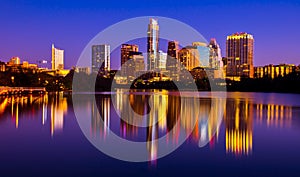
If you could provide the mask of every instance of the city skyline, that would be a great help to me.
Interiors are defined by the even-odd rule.
[[[1,26],[0,31],[0,129],[1,152],[0,176],[59,176],[153,176],[157,177],[198,176],[212,177],[217,176],[227,177],[238,176],[249,177],[258,176],[299,176],[300,170],[297,166],[300,156],[300,96],[300,53],[298,49],[300,37],[299,30],[300,0],[147,0],[114,1],[84,0],[1,0],[0,5]]]
[[[164,64],[166,69],[170,63],[168,65],[166,56],[165,61],[161,61],[161,57],[164,55],[168,55],[170,49],[169,48],[170,43],[176,42],[178,49],[177,53],[184,49],[197,49],[198,55],[204,55],[205,60],[203,65],[203,57],[195,57],[199,59],[199,66],[206,68],[219,69],[224,68],[228,76],[233,76],[233,74],[226,70],[230,68],[226,68],[229,60],[227,58],[238,58],[240,61],[240,57],[233,56],[229,56],[228,51],[228,44],[231,39],[242,39],[246,36],[252,39],[251,46],[251,64],[252,70],[250,75],[252,79],[255,73],[254,69],[258,68],[266,67],[272,65],[280,66],[278,65],[296,66],[300,65],[300,63],[270,63],[263,65],[253,65],[254,61],[255,61],[253,55],[254,51],[254,39],[253,35],[246,32],[236,32],[226,37],[226,46],[225,55],[221,55],[221,49],[215,38],[210,38],[210,41],[206,43],[202,42],[192,42],[191,45],[179,47],[181,45],[177,40],[173,41],[167,41],[168,46],[164,48],[159,48],[160,44],[158,39],[157,51],[158,49],[156,61],[157,69],[161,69],[162,62]],[[99,48],[100,47],[105,47],[105,52],[98,52],[98,58],[103,58],[101,60],[105,66],[103,69],[108,71],[111,70],[121,70],[121,66],[135,55],[134,52],[142,56],[145,54],[143,52],[139,52],[139,46],[142,41],[138,41],[139,44],[133,43],[126,43],[119,45],[120,49],[116,48],[114,51],[110,51],[110,44],[99,44],[92,46],[92,54],[91,62],[90,71],[96,72],[96,70],[100,69],[101,66],[95,67],[96,63],[100,64],[102,62],[96,62],[96,56],[93,55],[94,48],[98,46],[98,51],[103,50]],[[45,69],[45,67],[48,62],[51,64],[50,69],[54,70],[58,70],[71,69],[76,66],[74,66],[67,68],[64,67],[64,50],[54,47],[54,44],[52,44],[51,51],[51,60],[37,60],[36,62],[32,62],[33,65],[43,65],[40,69]],[[8,64],[12,63],[16,64],[27,63],[31,63],[26,60],[22,60],[19,56],[12,56],[8,61],[0,60],[0,61]],[[120,60],[120,68],[111,68],[111,60],[112,56],[114,57],[113,61]],[[116,53],[120,53],[120,57],[115,59]],[[145,64],[149,61],[147,57],[144,60]],[[174,58],[171,52],[169,57]],[[230,63],[234,65],[231,67],[236,67],[235,63]],[[159,26],[157,20],[155,20],[157,26]],[[233,52],[238,46],[234,46]],[[188,70],[193,69],[189,65]],[[80,65],[75,68],[82,68]],[[243,53],[242,48],[239,52]],[[246,58],[242,60],[248,60],[247,56]],[[153,20],[151,17],[149,21]],[[179,61],[181,59],[176,57]],[[220,61],[226,59],[227,61]],[[100,57],[100,54],[104,56]]]
[[[57,8],[64,11],[59,13],[57,12],[51,3],[43,3],[43,6],[35,1],[29,3],[15,2],[11,2],[0,4],[3,9],[3,15],[7,12],[12,11],[17,12],[7,17],[3,17],[5,28],[1,28],[2,34],[1,46],[5,46],[5,50],[0,51],[0,61],[7,61],[13,56],[18,56],[23,60],[31,62],[46,59],[50,62],[51,56],[48,51],[49,44],[54,43],[61,47],[66,51],[72,51],[66,53],[65,60],[66,58],[65,67],[70,68],[75,65],[75,61],[79,58],[80,52],[89,40],[96,34],[108,26],[124,19],[136,16],[140,16],[152,14],[174,18],[190,25],[200,32],[207,39],[213,37],[217,39],[222,51],[222,56],[225,56],[225,36],[229,35],[235,32],[246,31],[254,35],[256,40],[254,58],[254,66],[262,66],[271,63],[293,63],[297,64],[300,56],[297,52],[297,42],[300,38],[298,34],[299,25],[294,23],[299,15],[299,3],[296,1],[275,1],[269,2],[229,1],[222,3],[216,2],[201,1],[203,2],[189,1],[185,3],[176,2],[171,5],[167,2],[160,2],[160,6],[155,9],[153,5],[139,0],[137,7],[130,7],[128,12],[122,11],[122,7],[127,5],[122,3],[117,5],[106,2],[104,4],[109,10],[105,10],[102,3],[78,2],[71,4],[63,2],[56,4]],[[98,23],[94,23],[94,19],[101,19]],[[230,10],[237,9],[236,15]],[[197,16],[193,16],[199,12],[203,15]],[[116,64],[112,62],[112,68],[115,68]],[[94,10],[88,9],[93,4]],[[208,13],[212,11],[217,11],[220,13]],[[160,10],[166,8],[168,6],[168,11]],[[104,16],[108,16],[111,18],[99,18]],[[60,26],[62,27],[58,30],[55,26]],[[30,23],[23,23],[29,20],[30,18]],[[268,13],[264,13],[267,7]],[[33,15],[39,12],[39,16]],[[177,12],[178,8],[183,11]],[[120,13],[113,13],[116,11],[120,11]],[[212,20],[218,23],[211,23]],[[214,5],[219,3],[219,7]],[[14,38],[14,40],[9,40],[9,38]],[[243,10],[243,13],[237,13]],[[146,46],[140,46],[141,49]],[[276,13],[279,11],[284,13]]]

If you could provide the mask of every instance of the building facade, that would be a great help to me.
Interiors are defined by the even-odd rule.
[[[52,70],[63,70],[64,68],[64,50],[59,49],[54,47],[54,44],[52,44]]]
[[[110,71],[110,45],[104,44],[100,44],[102,45],[93,45],[92,48],[92,72],[95,73],[99,73],[104,74]]]
[[[221,69],[223,66],[222,58],[221,54],[221,50],[215,38],[213,38],[210,40],[209,47],[209,67],[215,69]]]
[[[199,54],[198,50],[196,46],[189,46],[182,48],[178,53],[178,57],[181,64],[183,66],[189,71],[191,71],[193,68],[198,67],[200,66],[199,55]]]
[[[0,72],[5,72],[6,70],[6,63],[1,61],[0,62]]]
[[[295,72],[296,70],[296,66],[292,64],[282,64],[276,65],[271,64],[264,66],[254,67],[254,77],[257,78],[267,78],[272,79],[280,77],[284,77],[291,73]]]
[[[167,60],[166,64],[166,68],[169,72],[169,76],[171,80],[175,81],[179,81],[180,63],[178,59],[179,45],[178,41],[169,41],[168,43]]]
[[[229,36],[227,36],[226,45],[226,54],[227,62],[226,73],[227,77],[234,77],[238,78],[242,77],[253,78],[254,74],[253,57],[254,39],[252,35],[242,32],[244,33],[236,33]]]
[[[19,57],[12,57],[8,63],[8,65],[20,65],[21,63],[21,61]]]
[[[206,43],[202,42],[193,42],[192,45],[193,46],[197,49],[198,54],[199,58],[199,62],[201,62],[198,64],[202,67],[209,67],[210,49]]]
[[[159,28],[158,21],[152,18],[150,18],[150,23],[148,24],[147,39],[147,70],[152,71],[157,69],[158,67],[159,53]]]
[[[161,70],[166,70],[167,57],[167,53],[164,53],[164,52],[160,50],[159,53],[159,54],[158,69]]]
[[[122,75],[126,75],[127,73],[128,67],[126,66],[126,62],[133,58],[132,54],[134,54],[131,52],[138,52],[139,50],[139,49],[138,45],[130,44],[122,44],[121,47],[121,73]]]
[[[127,76],[127,80],[129,81],[133,81],[139,76],[138,74],[145,70],[145,66],[143,53],[141,52],[131,52],[130,51],[131,59],[127,61],[127,74],[122,76]]]

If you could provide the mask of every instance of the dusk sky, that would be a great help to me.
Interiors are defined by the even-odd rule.
[[[0,2],[0,17],[1,21],[0,32],[0,61],[7,61],[14,56],[19,56],[22,61],[25,60],[32,62],[43,59],[50,61],[51,57],[51,44],[54,43],[57,47],[65,50],[65,65],[67,69],[75,64],[82,50],[89,41],[102,30],[113,24],[126,19],[141,16],[162,16],[176,19],[185,23],[191,26],[197,30],[208,40],[211,38],[216,38],[221,47],[223,56],[225,56],[225,46],[226,36],[236,32],[247,32],[253,35],[255,39],[254,62],[255,66],[268,64],[289,63],[300,64],[300,59],[299,45],[300,37],[300,2],[295,0],[267,0],[261,1],[239,0],[216,0],[212,1],[204,0],[197,0],[193,1],[187,0],[176,1],[166,0],[156,0],[148,1],[144,0],[134,1],[74,1],[68,0],[62,1],[58,0],[46,1],[25,1],[5,0]],[[120,58],[112,58],[113,66],[120,62]],[[147,26],[145,26],[145,34],[147,31]]]

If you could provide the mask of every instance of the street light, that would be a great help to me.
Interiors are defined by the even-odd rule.
[[[14,78],[15,80],[14,76],[11,76],[12,85],[14,85]]]

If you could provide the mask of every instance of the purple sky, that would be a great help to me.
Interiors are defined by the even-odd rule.
[[[174,1],[168,0],[164,1],[156,0],[149,1],[145,0],[135,1],[76,1],[67,0],[62,2],[57,0],[49,1],[23,1],[5,0],[0,2],[0,16],[1,22],[0,31],[0,61],[7,61],[14,56],[19,56],[22,60],[26,60],[32,62],[43,59],[50,61],[51,55],[51,44],[54,43],[57,47],[65,50],[65,64],[67,68],[75,65],[78,58],[85,45],[97,34],[107,27],[122,20],[139,16],[163,16],[176,19],[190,25],[197,30],[208,40],[211,38],[216,38],[221,47],[223,56],[225,54],[225,44],[226,36],[236,32],[247,32],[254,35],[255,40],[254,65],[263,65],[271,63],[289,63],[300,64],[300,51],[299,53],[300,29],[300,3],[295,0],[282,1],[274,0],[253,1],[247,0],[232,0],[228,1],[220,0]],[[113,67],[119,65],[120,58],[113,57],[112,62]],[[145,25],[145,34],[148,28]]]

